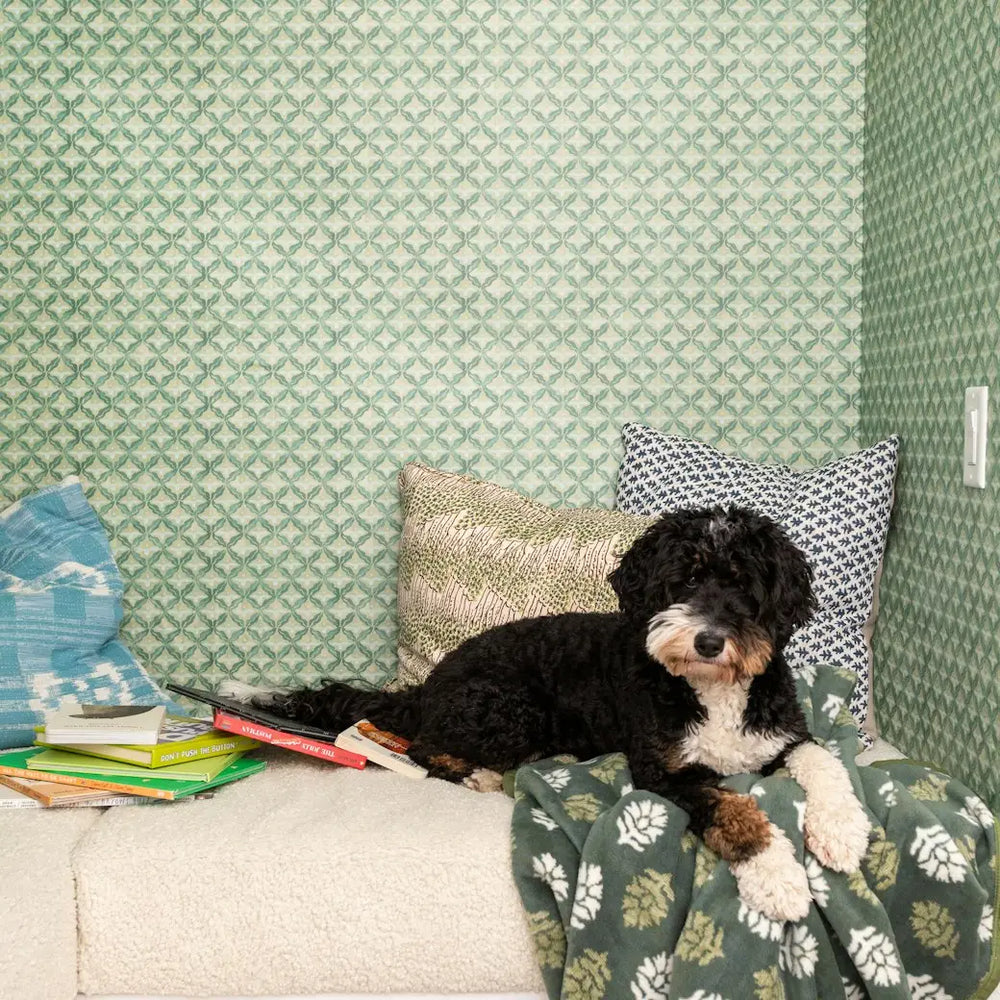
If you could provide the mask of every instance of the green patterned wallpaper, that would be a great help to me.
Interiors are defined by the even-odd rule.
[[[899,431],[903,442],[894,529],[890,535],[876,644],[875,705],[882,732],[908,752],[937,761],[991,797],[993,809],[1000,808],[1000,451],[995,446],[998,430],[1000,331],[1000,61],[1000,7],[980,0],[869,0],[868,103],[865,173],[865,270],[862,349],[861,436],[864,440]],[[992,436],[985,491],[962,486],[963,409],[964,387],[983,384],[991,387]]]
[[[683,431],[762,460],[821,461],[854,446],[857,425],[864,0],[338,0],[334,2],[5,2],[0,8],[0,337],[0,490],[6,498],[77,470],[109,532],[128,584],[125,638],[157,674],[214,683],[222,673],[311,676],[330,671],[378,682],[394,670],[397,471],[410,458],[514,485],[548,503],[611,503],[624,420]]]

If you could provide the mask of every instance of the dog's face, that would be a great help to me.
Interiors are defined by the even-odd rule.
[[[609,577],[623,613],[646,627],[646,650],[671,673],[691,679],[734,681],[761,674],[776,651],[784,647],[794,630],[806,622],[815,608],[811,570],[803,554],[771,519],[742,507],[682,510],[662,516],[635,543]]]

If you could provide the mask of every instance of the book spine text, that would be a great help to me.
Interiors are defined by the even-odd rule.
[[[286,733],[254,722],[230,715],[216,708],[213,723],[215,728],[247,736],[257,740],[339,764],[360,769],[364,768],[367,762],[365,757],[330,744],[304,737]]]
[[[164,750],[158,753],[154,751],[152,766],[161,766],[167,764],[184,762],[203,757],[213,757],[231,753],[241,748],[239,742],[235,741],[215,742],[207,745],[178,750]]]
[[[19,768],[0,764],[0,774],[17,776],[52,782],[106,790],[120,794],[124,793],[148,797],[172,800],[175,796],[172,791],[158,789],[146,786],[132,785],[126,786],[116,783],[61,773],[34,770],[29,768]]]

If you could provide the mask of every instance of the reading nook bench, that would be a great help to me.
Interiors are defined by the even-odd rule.
[[[0,881],[6,897],[31,901],[8,912],[0,961],[0,995],[5,1000],[72,1000],[76,996],[282,996],[490,993],[544,995],[531,940],[509,867],[511,800],[504,794],[480,794],[437,780],[415,781],[372,767],[357,772],[270,749],[258,751],[269,763],[265,772],[221,789],[210,799],[132,808],[7,811],[0,814]],[[882,743],[863,754],[864,761],[897,755]]]
[[[512,799],[502,793],[482,794],[434,779],[416,780],[375,767],[341,768],[272,746],[255,751],[268,763],[263,772],[215,789],[211,797],[139,807],[0,810],[0,885],[10,913],[0,964],[1,1000],[70,1000],[74,997],[436,995],[443,994],[544,995],[538,960],[549,970],[554,922],[539,911],[526,914],[511,860]],[[448,649],[500,621],[570,610],[612,610],[617,600],[606,578],[620,555],[646,527],[654,510],[740,501],[783,521],[814,569],[818,610],[786,648],[788,661],[809,691],[827,657],[834,657],[847,686],[814,706],[849,733],[842,754],[856,751],[859,720],[869,745],[865,760],[900,756],[876,739],[871,709],[871,629],[876,578],[888,525],[898,441],[893,437],[822,467],[802,472],[735,459],[697,442],[629,424],[616,509],[549,507],[490,482],[409,463],[398,476],[403,522],[398,552],[398,683],[419,683]],[[59,670],[60,697],[111,704],[147,704],[165,697],[118,636],[122,584],[105,533],[73,478],[21,500],[0,517],[0,545],[12,553],[5,606],[16,658],[10,681],[24,690],[7,701],[6,744],[30,742]],[[976,982],[989,980],[994,910],[975,896],[977,931],[967,928],[962,943],[976,957]],[[969,797],[965,817],[986,850],[994,831],[983,804]],[[556,891],[543,848],[528,880]],[[993,885],[986,858],[966,835],[985,885]],[[572,811],[582,817],[597,802],[584,794]],[[783,930],[758,927],[774,950]],[[948,839],[945,863],[963,867]],[[532,822],[554,831],[554,820],[542,812]]]
[[[0,994],[7,1000],[70,1000],[79,991],[88,995],[295,995],[373,993],[533,992],[542,987],[509,863],[510,800],[502,794],[479,794],[441,781],[413,781],[370,766],[364,771],[337,767],[278,750],[261,750],[269,765],[261,775],[219,790],[212,799],[110,810],[10,811],[1,815],[5,893],[18,882],[33,905],[17,910],[0,961]]]

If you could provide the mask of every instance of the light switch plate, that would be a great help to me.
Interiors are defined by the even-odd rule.
[[[986,488],[986,458],[988,403],[988,386],[968,387],[965,392],[965,440],[963,456],[963,480],[965,487]]]

